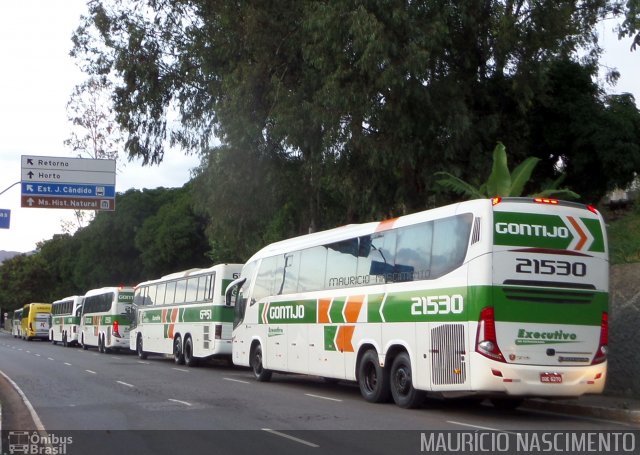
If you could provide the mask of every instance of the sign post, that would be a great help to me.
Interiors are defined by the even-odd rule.
[[[115,210],[115,176],[116,164],[115,160],[56,157],[22,155],[21,184],[21,206],[29,208],[50,208],[84,210],[102,210],[111,211]]]

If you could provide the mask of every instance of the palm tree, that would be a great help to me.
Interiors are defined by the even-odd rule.
[[[529,180],[534,169],[541,159],[534,157],[528,157],[510,173],[507,163],[506,147],[499,141],[493,152],[493,161],[492,170],[487,181],[478,188],[447,172],[438,172],[443,178],[436,180],[439,184],[450,190],[467,196],[471,199],[492,197],[496,196],[505,197],[515,197],[522,196],[525,185]],[[577,199],[581,196],[566,188],[558,188],[564,179],[563,174],[547,188],[532,195],[536,197],[552,197],[566,199]]]

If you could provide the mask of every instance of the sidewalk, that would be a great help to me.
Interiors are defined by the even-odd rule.
[[[585,395],[576,399],[557,400],[537,399],[527,399],[520,407],[524,409],[531,409],[569,414],[635,424],[640,428],[640,399],[602,395]]]

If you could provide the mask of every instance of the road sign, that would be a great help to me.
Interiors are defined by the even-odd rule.
[[[0,228],[5,229],[9,229],[10,227],[10,210],[8,209],[0,209]]]
[[[54,208],[63,209],[86,210],[115,210],[115,199],[111,198],[74,197],[48,196],[41,196],[21,195],[21,206],[31,208]]]
[[[111,198],[115,197],[115,185],[94,185],[72,184],[56,184],[44,182],[22,182],[22,195],[50,195],[76,197],[107,197]]]
[[[21,201],[22,207],[41,208],[51,208],[89,210],[115,210],[115,175],[116,164],[115,160],[75,158],[23,155],[21,159],[21,180],[22,188]]]

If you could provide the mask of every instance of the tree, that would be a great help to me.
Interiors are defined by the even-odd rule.
[[[640,169],[640,114],[631,95],[606,96],[601,89],[593,80],[594,69],[566,59],[554,62],[546,71],[547,83],[544,90],[532,105],[529,115],[530,134],[525,144],[531,151],[531,156],[537,156],[541,161],[534,174],[534,180],[542,182],[555,172],[558,162],[562,163],[566,184],[580,194],[585,202],[598,202],[606,192],[618,187],[626,188]]]
[[[581,66],[592,72],[600,52],[593,29],[606,14],[623,14],[616,1],[503,1],[317,2],[311,0],[248,2],[162,0],[145,3],[93,1],[75,36],[73,53],[89,74],[108,75],[117,81],[113,92],[118,121],[128,134],[124,150],[150,164],[163,161],[166,139],[185,148],[210,153],[239,153],[242,159],[226,160],[236,180],[215,179],[220,174],[205,164],[203,179],[214,185],[229,181],[231,188],[214,188],[212,194],[245,193],[249,165],[264,166],[268,160],[275,168],[277,183],[295,167],[298,190],[273,199],[272,213],[286,207],[286,228],[300,233],[337,224],[405,213],[448,201],[451,196],[436,189],[434,172],[447,171],[466,180],[489,173],[489,153],[499,137],[509,145],[511,158],[519,162],[545,148],[535,148],[531,120],[532,109],[549,91],[549,69],[556,61],[574,58],[581,49]],[[553,175],[542,156],[544,163],[532,176],[538,183]],[[252,198],[234,200],[242,217],[254,206]],[[168,123],[171,111],[179,114],[180,125]],[[221,148],[212,146],[214,135],[222,142]],[[233,238],[233,229],[226,228],[225,238]],[[207,157],[209,164],[220,157]]]
[[[478,188],[447,172],[441,172],[437,174],[443,177],[437,183],[455,192],[461,193],[471,198],[490,198],[495,196],[506,197],[518,197],[522,196],[526,186],[530,179],[533,171],[541,159],[533,157],[527,158],[511,172],[509,171],[505,146],[499,142],[493,152],[493,163],[491,172],[486,182]],[[565,177],[561,174],[551,186],[535,193],[533,196],[542,197],[553,197],[569,199],[578,199],[579,195],[565,188],[557,188]]]
[[[93,76],[75,87],[67,106],[68,119],[73,125],[69,138],[64,141],[65,145],[69,146],[77,156],[93,159],[113,159],[122,167],[122,163],[118,163],[120,145],[123,140],[119,127],[114,118],[114,113],[110,107],[110,98],[111,84],[106,77]],[[68,222],[63,222],[63,231],[69,233],[80,227],[85,226],[91,218],[93,212],[74,210],[76,223]]]
[[[140,254],[140,258],[142,265],[142,278],[147,279],[154,279],[169,273],[196,267],[207,267],[211,265],[211,261],[207,256],[209,245],[204,232],[205,228],[205,220],[194,213],[192,206],[192,190],[188,185],[180,189],[171,190],[167,198],[154,214],[147,217],[135,234],[135,245]]]

